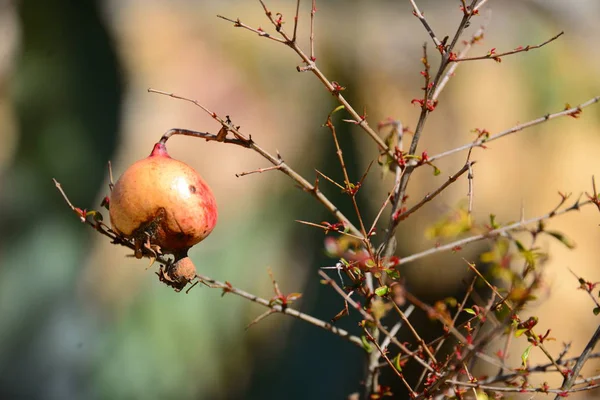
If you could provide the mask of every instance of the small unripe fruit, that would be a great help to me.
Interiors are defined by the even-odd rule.
[[[111,193],[109,210],[111,223],[114,230],[125,237],[134,240],[137,248],[142,244],[160,247],[160,252],[178,255],[185,255],[188,249],[206,238],[212,231],[217,221],[217,208],[214,196],[210,188],[198,173],[188,165],[172,158],[168,154],[164,143],[160,142],[155,144],[151,156],[132,164],[117,181]]]

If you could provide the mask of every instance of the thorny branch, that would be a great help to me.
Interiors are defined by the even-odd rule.
[[[434,247],[424,251],[401,258],[401,264],[405,264],[440,252],[448,251],[465,246],[466,245],[478,241],[490,238],[501,236],[509,232],[520,229],[528,225],[553,218],[569,212],[579,210],[583,207],[594,203],[590,199],[582,202],[578,201],[572,205],[562,210],[554,210],[546,214],[533,218],[516,222],[503,227],[491,230],[487,232],[462,239],[443,245]]]
[[[221,124],[221,130],[219,134],[215,135],[187,130],[175,129],[169,131],[164,135],[168,135],[166,138],[174,134],[181,134],[191,136],[196,136],[207,140],[211,140],[234,144],[251,149],[259,154],[296,182],[301,188],[313,196],[341,222],[347,227],[350,232],[356,236],[362,237],[361,231],[354,226],[351,222],[317,187],[309,182],[288,165],[280,156],[275,157],[265,150],[252,140],[252,136],[246,137],[239,131],[239,127],[234,126],[228,118],[224,120],[215,113],[202,106],[198,101],[190,99],[170,93],[149,88],[149,92],[155,93],[182,100],[190,102],[203,110]],[[226,138],[227,132],[231,132],[235,138],[231,139]]]
[[[334,326],[330,323],[321,320],[287,306],[276,304],[271,301],[249,293],[233,286],[227,282],[221,282],[204,275],[196,274],[197,277],[200,282],[212,288],[223,289],[223,294],[231,293],[266,307],[275,312],[288,315],[304,321],[323,329],[343,338],[360,347],[364,347],[361,339],[351,334],[345,330]],[[94,211],[89,211],[78,208],[73,205],[64,191],[60,183],[53,178],[55,185],[63,197],[69,207],[80,219],[84,223],[90,226],[103,235],[111,239],[112,243],[121,245],[135,251],[135,246],[133,242],[119,235],[106,225],[102,221],[100,212]],[[163,266],[168,266],[171,262],[169,259],[162,255],[151,254],[150,249],[142,248],[145,257],[153,258]]]
[[[580,105],[573,107],[568,106],[562,111],[551,114],[547,114],[542,117],[532,120],[528,122],[516,125],[506,130],[490,136],[484,136],[475,141],[439,154],[429,157],[430,161],[434,161],[436,160],[458,152],[470,149],[474,147],[481,147],[485,144],[501,138],[508,135],[545,122],[563,116],[570,116],[574,118],[578,118],[584,108],[594,104],[600,101],[600,96],[598,96],[588,100]]]

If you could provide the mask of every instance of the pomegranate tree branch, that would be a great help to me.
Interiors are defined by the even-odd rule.
[[[546,373],[555,365],[549,362],[549,363],[542,364],[531,367],[525,367],[519,368],[516,372],[512,372],[504,374],[499,374],[482,379],[477,382],[483,385],[487,385],[499,382],[507,382],[524,375],[524,374],[528,375],[534,373]],[[580,357],[578,356],[567,359],[559,359],[555,360],[556,364],[567,366],[577,361]],[[574,385],[580,385],[589,382],[591,378],[586,378],[584,379],[576,380]],[[588,359],[593,359],[600,358],[600,353],[592,353]]]
[[[543,387],[523,387],[519,386],[515,387],[505,386],[495,386],[485,385],[478,383],[465,382],[453,379],[446,382],[454,385],[491,391],[499,392],[522,393],[550,393],[557,394],[556,399],[564,398],[569,393],[592,390],[600,387],[600,384],[594,384],[565,391],[560,389],[550,389]]]
[[[260,27],[256,29],[249,26],[243,23],[238,19],[234,20],[217,14],[217,17],[233,23],[235,27],[240,27],[248,30],[257,34],[261,37],[264,37],[271,40],[285,44],[285,41],[279,38],[273,36],[263,30]]]
[[[377,320],[357,303],[348,296],[340,286],[323,271],[319,270],[318,273],[323,279],[323,283],[330,286],[346,301],[361,314],[367,324],[374,324],[377,326],[378,330],[396,346],[404,352],[406,357],[412,358],[430,372],[438,374],[426,361],[419,357],[419,353],[421,353],[422,349],[418,349],[414,351],[409,350],[407,346],[401,342],[393,335]]]
[[[424,16],[418,7],[415,1],[416,0],[409,0],[413,8],[413,13],[420,21],[423,25],[425,29],[428,33],[433,41],[436,48],[437,48],[443,45],[442,44],[433,31],[433,30]]]
[[[532,46],[528,45],[524,47],[521,46],[511,51],[506,52],[502,53],[495,53],[495,49],[484,56],[472,57],[458,57],[450,61],[457,63],[458,62],[479,60],[483,60],[490,59],[499,62],[501,57],[520,53],[529,51],[534,49],[538,49],[554,41],[564,34],[564,31],[563,31],[542,43],[541,44]]]
[[[508,135],[528,128],[562,116],[570,116],[574,118],[578,118],[584,108],[596,103],[600,101],[600,96],[596,96],[575,107],[571,107],[567,106],[564,110],[551,114],[547,114],[541,117],[525,123],[516,125],[511,128],[488,137],[483,137],[475,141],[439,154],[429,157],[430,161],[433,161],[461,151],[470,149],[474,147],[480,147],[484,144],[501,138]]]
[[[435,109],[437,102],[437,97],[441,91],[436,90],[447,68],[450,64],[450,59],[458,40],[469,23],[472,16],[475,15],[473,8],[478,0],[472,0],[471,5],[463,8],[463,15],[453,39],[449,45],[446,45],[446,38],[443,43],[435,40],[435,35],[432,36],[437,49],[441,55],[441,60],[435,77],[431,79],[427,57],[426,46],[423,47],[424,51],[423,62],[425,69],[422,73],[425,77],[424,95],[421,101],[421,111],[407,155],[412,156],[416,153],[419,141],[429,114]],[[405,198],[408,184],[413,171],[418,163],[410,163],[406,166],[406,170],[401,178],[399,188],[392,204],[398,204],[398,202]],[[395,229],[393,227],[394,221],[391,220],[386,239],[380,248],[386,254],[392,253],[391,245],[393,244]],[[410,0],[413,5],[417,18],[422,15],[416,6],[415,0]]]
[[[456,70],[460,64],[458,63],[453,63],[448,69],[440,81],[436,86],[435,90],[432,96],[432,100],[435,102],[449,81],[452,76],[454,76]],[[466,57],[466,56],[474,44],[478,42],[483,38],[483,34],[485,30],[485,25],[482,25],[472,36],[470,40],[466,42],[463,48],[459,53],[458,57]]]
[[[314,43],[311,44],[311,55],[307,55],[298,44],[296,39],[289,36],[285,31],[282,26],[283,21],[274,17],[272,12],[268,9],[263,1],[260,1],[265,13],[281,37],[278,41],[283,43],[289,47],[299,55],[305,65],[296,69],[300,72],[311,71],[325,87],[347,111],[352,118],[353,122],[363,130],[377,145],[381,153],[386,153],[390,156],[392,160],[396,159],[392,151],[378,134],[367,122],[365,116],[361,116],[344,97],[341,93],[345,88],[341,86],[335,81],[330,81],[318,67],[315,62],[314,53]],[[233,23],[235,27],[247,27],[238,19],[232,19],[218,15],[217,17]]]
[[[304,321],[323,329],[343,338],[360,347],[363,348],[363,344],[360,338],[351,334],[345,330],[337,327],[330,323],[316,318],[310,315],[301,312],[288,306],[283,306],[279,304],[274,304],[270,301],[237,288],[226,282],[221,282],[204,275],[196,274],[198,279],[209,287],[223,290],[223,294],[231,293],[266,307],[275,312],[288,315]]]
[[[283,160],[280,155],[274,156],[262,148],[252,140],[251,136],[247,137],[239,131],[239,127],[234,126],[228,118],[224,119],[219,116],[202,105],[197,101],[173,94],[153,89],[148,89],[151,92],[190,102],[203,110],[214,119],[221,124],[221,129],[217,135],[215,135],[187,130],[171,130],[164,134],[169,136],[163,140],[167,140],[172,135],[180,133],[184,135],[195,136],[205,139],[240,145],[244,147],[252,149],[293,180],[305,191],[314,197],[341,222],[346,226],[349,231],[356,236],[361,237],[364,241],[364,237],[359,229],[355,227],[349,219],[320,191],[318,187],[310,183],[287,164]],[[225,137],[230,131],[235,138],[229,139]],[[221,137],[220,141],[217,137]]]
[[[600,325],[598,327],[579,357],[578,357],[577,361],[571,370],[565,376],[560,390],[564,392],[569,392],[573,386],[581,370],[590,357],[594,348],[597,344],[600,339]],[[561,396],[557,395],[554,400],[558,400]]]
[[[576,201],[576,203],[562,210],[554,210],[546,214],[528,220],[524,220],[495,229],[489,231],[481,234],[472,236],[443,245],[434,247],[424,251],[401,258],[401,264],[405,264],[437,253],[448,251],[458,248],[477,241],[501,236],[509,232],[523,228],[527,225],[550,219],[572,211],[579,210],[583,207],[594,203],[590,200],[587,200],[583,202]]]
[[[363,344],[360,338],[351,334],[343,329],[338,328],[329,323],[316,318],[292,308],[275,303],[237,288],[228,283],[220,282],[204,275],[196,274],[196,277],[203,283],[210,287],[222,289],[224,293],[232,293],[239,296],[268,308],[273,311],[291,316],[309,323],[341,337],[362,348]],[[75,207],[71,202],[59,182],[53,179],[55,185],[72,211],[77,214],[81,221],[93,228],[103,235],[111,239],[112,243],[121,245],[130,249],[136,252],[136,246],[132,241],[121,236],[115,232],[103,222],[100,212],[91,210],[86,210]],[[152,253],[150,249],[144,247],[141,250],[144,256],[158,262],[163,266],[167,266],[171,265],[171,260],[161,254]]]
[[[465,164],[461,169],[451,176],[438,188],[433,192],[429,193],[425,196],[415,205],[406,211],[399,214],[396,218],[397,222],[402,221],[422,207],[424,205],[436,197],[444,190],[453,183],[461,176],[466,172],[470,170],[471,166],[476,162],[472,161]]]

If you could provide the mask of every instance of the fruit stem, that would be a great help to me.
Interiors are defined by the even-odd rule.
[[[165,132],[159,141],[159,143],[165,144],[170,137],[174,135],[179,135],[190,136],[204,139],[207,141],[214,141],[227,143],[234,144],[247,148],[251,147],[252,143],[251,139],[247,139],[239,137],[233,138],[227,138],[226,136],[228,131],[224,126],[217,135],[209,133],[177,128],[168,130],[166,133]]]
[[[167,149],[164,143],[164,142],[159,141],[159,142],[155,144],[151,153],[150,156],[170,157],[167,151]]]
[[[204,138],[208,140],[215,140],[215,135],[208,133],[189,130],[185,129],[181,129],[175,128],[176,129],[171,129],[164,133],[159,142],[160,143],[164,144],[171,136],[176,135],[181,135],[197,137]]]

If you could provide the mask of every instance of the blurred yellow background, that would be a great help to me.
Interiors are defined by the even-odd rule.
[[[0,398],[87,399],[210,399],[341,398],[358,389],[364,366],[361,351],[326,332],[276,314],[245,332],[245,326],[264,310],[244,300],[198,286],[187,295],[176,293],[159,283],[151,268],[80,224],[61,199],[50,178],[56,177],[78,207],[95,209],[108,192],[107,161],[112,161],[114,175],[119,175],[134,161],[146,156],[165,130],[177,127],[217,133],[219,125],[192,104],[146,92],[149,87],[193,98],[223,116],[227,115],[267,151],[279,151],[287,162],[311,181],[317,168],[341,181],[341,174],[329,132],[321,126],[336,103],[312,74],[295,72],[301,60],[289,49],[216,18],[218,13],[274,33],[257,1],[116,0],[73,2],[24,0],[20,2],[0,1],[0,352]],[[473,128],[484,128],[492,133],[600,95],[600,56],[598,51],[600,4],[596,1],[489,1],[466,35],[487,22],[485,39],[470,56],[537,44],[564,30],[566,35],[542,49],[494,61],[462,63],[428,121],[419,149],[432,155],[474,140]],[[177,136],[168,143],[171,155],[196,167],[213,189],[220,208],[219,224],[210,237],[190,252],[200,272],[269,299],[273,294],[266,268],[270,266],[284,291],[305,293],[298,307],[327,321],[342,308],[342,301],[318,282],[317,268],[336,263],[323,255],[323,233],[293,220],[334,221],[331,216],[280,172],[269,172],[237,178],[234,174],[268,166],[257,154],[238,147]],[[413,130],[420,110],[409,101],[420,96],[422,43],[430,39],[406,1],[331,1],[319,1],[315,30],[317,63],[328,77],[347,87],[345,94],[358,111],[366,107],[370,124],[393,116]],[[557,191],[578,194],[591,189],[591,175],[600,176],[600,107],[585,108],[580,119],[564,118],[543,124],[475,150],[474,213],[480,222],[493,212],[501,222],[518,220],[522,206],[527,218],[547,212],[559,202]],[[552,328],[550,348],[557,355],[564,342],[573,341],[572,355],[578,355],[599,323],[588,298],[568,269],[593,282],[600,281],[598,211],[591,208],[550,221],[551,229],[565,232],[578,246],[573,252],[548,239],[537,243],[550,254],[546,283],[531,313],[540,317],[539,332]],[[483,244],[456,254],[445,254],[408,265],[404,270],[410,289],[430,301],[459,293],[469,272],[461,258],[476,260]],[[398,256],[432,247],[424,229],[466,197],[467,181],[461,180],[400,226]],[[357,128],[340,122],[338,130],[350,172],[357,180],[377,154],[376,146]],[[443,173],[436,178],[424,167],[415,173],[409,187],[410,205],[463,165],[466,155],[463,151],[436,163]],[[459,2],[419,1],[438,36],[452,35],[460,19]],[[368,222],[374,217],[393,181],[374,168],[359,195]],[[295,1],[267,1],[272,10],[283,13],[290,31]],[[302,2],[299,38],[308,49],[309,1]],[[337,189],[321,184],[348,216],[353,208]],[[517,340],[510,352],[515,366],[526,343]],[[340,320],[340,327],[356,330],[356,319]],[[532,351],[532,363],[545,360]],[[433,66],[438,58],[429,45]],[[586,371],[598,370],[592,360]]]

